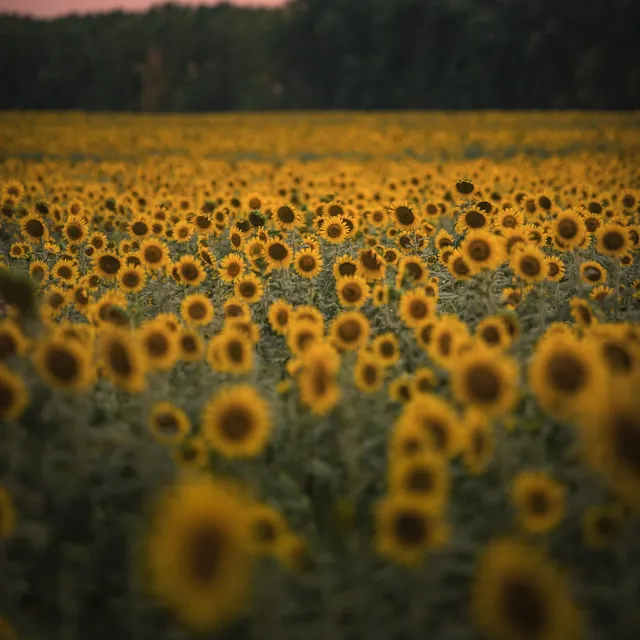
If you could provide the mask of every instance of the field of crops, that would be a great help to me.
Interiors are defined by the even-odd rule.
[[[640,636],[640,131],[638,114],[516,113],[299,114],[141,117],[116,115],[6,113],[0,124],[0,638],[45,640],[250,639],[376,639],[629,640]]]

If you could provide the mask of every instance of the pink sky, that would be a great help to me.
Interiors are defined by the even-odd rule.
[[[162,0],[0,0],[0,13],[14,12],[19,14],[43,17],[54,17],[71,13],[83,13],[105,11],[117,9],[132,10],[144,10],[155,4],[162,4]],[[234,4],[254,6],[258,5],[265,6],[282,4],[283,0],[232,0]],[[216,4],[221,0],[177,0],[181,4]]]

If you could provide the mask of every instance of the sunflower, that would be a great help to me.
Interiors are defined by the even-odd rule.
[[[92,259],[94,272],[103,279],[109,281],[115,281],[122,266],[122,260],[115,252],[105,249],[93,255]]]
[[[272,213],[272,220],[277,228],[285,231],[293,229],[300,224],[301,216],[300,212],[290,203],[279,202],[270,208]]]
[[[528,284],[532,285],[545,279],[547,271],[544,253],[537,247],[533,245],[519,247],[513,251],[510,258],[510,265],[516,275]]]
[[[136,214],[131,220],[128,225],[128,232],[130,237],[140,240],[149,237],[152,233],[152,228],[153,220],[148,214]]]
[[[167,370],[171,368],[178,358],[179,352],[178,342],[176,333],[168,329],[165,323],[156,319],[151,319],[142,323],[138,329],[138,339],[144,353],[146,361],[151,369],[160,370]]]
[[[419,212],[415,209],[407,202],[393,202],[389,210],[389,216],[397,228],[404,229],[413,229],[417,227],[420,221]]]
[[[640,373],[617,380],[611,384],[596,408],[589,413],[585,412],[579,418],[580,431],[586,451],[588,461],[603,477],[611,489],[625,502],[640,507],[640,396],[637,391],[640,387]]]
[[[361,351],[354,367],[354,381],[357,388],[362,392],[366,394],[372,394],[377,392],[382,387],[384,380],[384,365],[378,357],[369,352]]]
[[[332,268],[333,276],[337,279],[341,277],[354,275],[358,274],[360,268],[358,260],[355,259],[348,255],[344,255],[336,259]]]
[[[37,213],[32,213],[21,219],[20,226],[23,239],[32,244],[38,244],[47,240],[49,237],[48,229],[43,219]]]
[[[294,268],[299,275],[307,279],[312,279],[322,271],[323,261],[319,250],[315,248],[303,248],[298,253],[295,258]]]
[[[595,344],[610,375],[617,377],[627,377],[635,375],[640,369],[640,346],[630,339],[624,324],[602,324],[592,328],[591,333],[595,340]]]
[[[471,597],[472,612],[478,629],[487,636],[499,640],[529,640],[533,638],[543,638],[547,640],[578,640],[583,637],[584,627],[583,617],[573,599],[565,572],[555,565],[541,549],[515,539],[501,538],[490,542],[483,550],[477,564]]]
[[[447,543],[449,536],[449,528],[438,512],[425,506],[421,498],[405,495],[391,495],[380,500],[375,509],[376,530],[374,544],[377,553],[393,562],[412,567],[419,566],[428,551],[441,548]]]
[[[202,338],[198,332],[193,329],[185,328],[180,331],[178,338],[180,353],[180,359],[186,362],[195,362],[200,360],[204,352],[204,343]]]
[[[150,591],[156,598],[175,612],[181,621],[196,632],[213,631],[227,624],[244,610],[248,603],[252,564],[252,546],[248,518],[247,501],[236,487],[201,477],[188,477],[166,490],[156,504],[147,539],[146,558]]]
[[[161,241],[154,238],[150,238],[143,241],[140,245],[139,256],[142,263],[146,268],[155,271],[159,271],[169,264],[169,250],[166,244]]]
[[[181,305],[181,315],[185,323],[190,326],[206,326],[212,322],[214,315],[214,311],[213,306],[208,298],[204,294],[195,293],[189,295],[182,300]]]
[[[269,306],[268,319],[269,323],[273,331],[284,336],[288,330],[293,309],[289,303],[282,299],[277,299]]]
[[[492,227],[497,230],[510,229],[516,229],[524,225],[524,215],[522,211],[507,207],[497,212],[492,222]]]
[[[400,358],[400,350],[397,336],[391,332],[387,332],[377,336],[372,343],[372,351],[380,360],[385,367],[393,366]]]
[[[223,314],[225,319],[232,318],[238,318],[251,319],[251,312],[249,306],[245,301],[233,297],[226,300],[223,305]]]
[[[560,246],[567,249],[572,249],[579,246],[584,240],[587,232],[585,221],[578,213],[572,210],[569,210],[558,213],[553,222],[551,228],[551,234],[557,241]]]
[[[291,264],[293,258],[291,249],[287,243],[282,240],[272,239],[265,245],[265,258],[268,270],[271,271],[278,268],[288,269]]]
[[[63,235],[69,245],[76,246],[81,244],[87,240],[91,239],[95,242],[90,243],[94,249],[99,250],[103,249],[106,245],[106,241],[102,243],[97,242],[97,237],[104,241],[104,236],[99,232],[95,232],[90,238],[88,224],[83,216],[72,215],[67,217],[63,229]]]
[[[554,282],[560,282],[564,276],[565,272],[565,265],[561,258],[557,256],[545,256],[546,274],[546,280]]]
[[[392,381],[389,387],[389,396],[391,400],[399,404],[404,404],[409,402],[413,397],[413,388],[411,379],[408,373],[405,372]]]
[[[243,250],[246,234],[245,232],[238,228],[234,228],[229,231],[229,241],[231,248],[235,251],[239,251]]]
[[[433,369],[426,367],[421,367],[415,371],[412,377],[412,397],[413,397],[419,394],[429,394],[434,392],[438,383],[437,377]]]
[[[473,274],[478,273],[484,269],[492,270],[498,267],[504,261],[504,254],[501,243],[501,239],[487,230],[479,229],[470,231],[466,236],[461,246],[461,253],[465,261]]]
[[[15,528],[16,520],[16,512],[12,498],[10,494],[4,486],[0,485],[0,539],[5,539],[11,536]],[[2,632],[2,628],[1,619],[0,620],[0,632]]]
[[[190,421],[184,411],[170,402],[163,401],[155,403],[152,408],[148,420],[148,425],[153,435],[160,443],[173,446],[180,444],[191,429]]]
[[[406,285],[421,285],[426,283],[429,277],[429,271],[427,266],[419,257],[413,256],[406,256],[401,259],[398,266],[398,271],[396,279],[396,286],[399,288]]]
[[[146,271],[140,266],[129,265],[122,268],[118,274],[117,280],[121,290],[127,293],[138,293],[144,289],[147,279]]]
[[[469,330],[466,324],[456,316],[449,314],[435,319],[431,327],[428,322],[420,326],[416,332],[419,344],[425,348],[432,359],[443,368],[449,369],[457,358],[459,347],[470,338]]]
[[[446,267],[453,278],[459,281],[469,280],[473,274],[472,270],[467,260],[463,254],[461,249],[454,249],[451,253],[446,263]]]
[[[237,374],[245,373],[252,370],[253,366],[253,352],[251,342],[243,332],[237,328],[233,327],[227,327],[223,332],[215,336],[210,342],[207,358],[211,364],[215,360],[218,364],[216,368],[221,371]]]
[[[57,280],[68,286],[77,280],[79,273],[79,269],[77,264],[75,261],[65,258],[61,258],[54,264],[52,271],[52,276]]]
[[[511,493],[512,501],[517,511],[519,521],[525,530],[532,533],[547,533],[558,525],[564,514],[565,500],[565,487],[545,473],[537,471],[520,471],[515,478],[511,487]]]
[[[185,220],[180,220],[174,224],[172,231],[172,238],[177,242],[183,244],[189,242],[193,234],[193,229],[191,224]]]
[[[349,233],[347,225],[342,216],[329,216],[323,220],[322,226],[318,232],[318,236],[330,243],[336,245],[342,243],[347,237]]]
[[[103,232],[99,231],[94,231],[88,238],[88,244],[92,247],[97,251],[100,251],[106,248],[107,244],[107,237]]]
[[[502,317],[498,316],[487,316],[476,326],[475,335],[485,346],[492,348],[503,349],[507,348],[511,345],[512,339],[507,327]]]
[[[489,228],[491,224],[491,215],[477,208],[471,208],[467,210],[460,212],[456,218],[455,227],[455,232],[461,235],[468,231],[480,230],[484,230]]]
[[[323,338],[323,326],[309,319],[300,319],[294,318],[290,323],[287,335],[287,344],[292,354],[296,356],[300,356],[314,344],[320,342]]]
[[[29,275],[33,281],[35,283],[40,286],[43,286],[46,282],[49,276],[49,268],[45,261],[38,260],[31,260],[29,270]]]
[[[213,449],[228,458],[243,457],[252,457],[258,454],[266,447],[272,428],[269,405],[251,385],[236,385],[221,390],[208,401],[202,410],[201,425],[202,432]]]
[[[494,350],[481,346],[477,346],[459,356],[453,368],[451,384],[454,394],[459,401],[492,417],[507,414],[515,403],[517,398],[518,367],[514,361],[506,356],[496,354]]]
[[[247,516],[248,518],[253,550],[260,555],[267,555],[272,556],[277,555],[280,550],[283,540],[288,534],[288,528],[285,520],[281,513],[274,508],[265,504],[256,504],[249,507]]]
[[[239,277],[235,280],[234,287],[235,296],[239,299],[249,304],[253,304],[261,299],[263,292],[263,285],[261,279],[257,276],[253,274],[247,274]]]
[[[602,284],[607,280],[607,273],[605,267],[598,262],[592,260],[584,262],[580,265],[580,276],[582,281],[586,284],[590,286]]]
[[[0,320],[0,362],[18,356],[24,355],[29,345],[29,342],[16,322],[10,319]]]
[[[98,345],[98,353],[100,362],[102,366],[102,374],[117,387],[130,393],[139,393],[144,390],[146,383],[145,377],[147,369],[147,363],[144,352],[137,338],[136,334],[126,329],[115,327],[106,327],[100,331]]]
[[[221,279],[227,283],[232,283],[245,272],[245,264],[243,256],[238,253],[230,253],[220,261],[218,269]]]
[[[301,403],[317,416],[323,416],[330,412],[338,402],[341,396],[340,388],[338,384],[337,377],[340,367],[340,357],[333,347],[326,342],[319,342],[311,346],[305,353],[298,379]]]
[[[367,281],[383,280],[386,272],[386,265],[383,259],[376,250],[372,248],[360,250],[358,257],[358,268],[359,274],[363,276]]]
[[[436,300],[426,295],[418,289],[408,291],[402,294],[399,305],[399,312],[401,318],[407,327],[414,329],[420,326],[426,321],[435,316],[436,308]]]
[[[598,320],[588,302],[580,297],[575,296],[570,299],[570,312],[572,317],[578,326],[584,329],[591,327],[594,324],[598,322]]]
[[[389,286],[385,284],[378,284],[373,287],[371,293],[373,307],[377,308],[387,305],[389,301]]]
[[[206,277],[206,272],[202,263],[197,259],[188,255],[184,255],[174,265],[180,282],[189,286],[196,287],[202,283]]]
[[[431,449],[449,458],[457,454],[460,448],[462,434],[458,417],[449,404],[434,394],[419,394],[406,403],[398,420],[399,424],[407,423],[419,426],[426,436]]]
[[[528,377],[530,386],[542,407],[551,415],[561,420],[574,415],[576,411],[588,411],[604,392],[606,378],[604,366],[599,356],[595,341],[587,339],[581,340],[566,331],[558,333],[547,334],[539,343],[529,365]]]
[[[601,226],[596,233],[597,244],[596,249],[600,254],[608,256],[612,258],[619,258],[625,254],[630,249],[631,245],[628,229],[615,223],[608,223]]]
[[[42,379],[50,386],[57,389],[77,391],[84,391],[91,387],[94,381],[92,358],[91,352],[76,342],[56,337],[48,337],[41,340],[37,346],[34,356],[34,363]]]
[[[12,372],[4,365],[0,363],[0,421],[11,420],[17,420],[28,406],[29,398],[27,387],[21,377],[17,374]],[[0,517],[0,524],[2,519]]]
[[[492,460],[495,446],[495,433],[491,422],[483,412],[471,409],[466,412],[463,422],[462,449],[464,462],[469,472],[475,476],[484,472]]]
[[[365,279],[358,275],[352,276],[346,276],[336,279],[336,290],[341,306],[347,308],[358,308],[362,307],[371,294],[367,283]]]
[[[449,497],[450,477],[447,457],[432,451],[423,451],[413,456],[407,457],[392,458],[389,477],[389,492],[394,496],[403,496],[412,497],[419,500],[422,505],[431,510],[442,511],[446,504]]]
[[[587,508],[582,519],[582,531],[583,539],[586,545],[591,548],[600,549],[614,545],[623,527],[623,509],[617,504],[603,506],[593,505]]]
[[[356,351],[364,346],[367,342],[369,334],[369,321],[360,311],[347,311],[339,314],[333,321],[330,329],[330,333],[332,340],[339,349]]]

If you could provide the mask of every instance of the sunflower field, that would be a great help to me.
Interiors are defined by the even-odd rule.
[[[0,127],[0,638],[46,640],[179,639],[404,640],[428,638],[520,640],[637,639],[640,633],[640,119],[636,113],[434,113],[157,116],[5,113]]]

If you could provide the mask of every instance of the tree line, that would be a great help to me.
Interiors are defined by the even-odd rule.
[[[399,0],[293,0],[281,8],[242,8],[227,4],[197,8],[166,4],[143,13],[116,12],[42,20],[6,15],[0,17],[0,108],[7,109],[200,112],[205,111],[292,109],[634,109],[640,107],[640,67],[637,63],[636,34],[640,9],[634,0]]]

